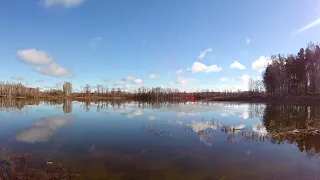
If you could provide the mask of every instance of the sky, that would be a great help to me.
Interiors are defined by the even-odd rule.
[[[270,60],[270,55],[281,54],[286,55],[296,53],[302,47],[306,47],[310,41],[318,43],[320,39],[320,0],[270,0],[266,1],[248,0],[237,1],[233,0],[163,0],[159,1],[141,0],[11,0],[1,0],[0,8],[0,81],[18,83],[22,83],[28,86],[44,89],[61,88],[62,83],[66,81],[72,82],[74,90],[79,91],[86,84],[93,86],[98,84],[106,86],[131,90],[141,86],[152,87],[156,86],[186,90],[208,89],[217,91],[230,90],[246,90],[250,78],[259,79],[265,66]]]

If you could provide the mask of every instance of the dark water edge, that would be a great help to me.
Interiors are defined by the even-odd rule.
[[[245,95],[239,94],[241,95],[230,95],[220,96],[210,97],[212,96],[204,97],[199,97],[197,101],[206,102],[223,102],[228,101],[226,102],[241,103],[258,103],[277,104],[306,105],[316,104],[320,104],[320,96],[282,96],[260,95]],[[126,98],[125,96],[114,97],[110,96],[106,97],[100,96],[93,96],[89,97],[75,96],[68,97],[62,96],[43,96],[39,97],[33,98],[32,99],[24,97],[0,98],[1,99],[12,99],[28,101],[34,99],[34,101],[84,101],[88,102],[107,101],[119,101],[126,102],[137,101],[130,98]],[[174,100],[152,101],[139,101],[146,103],[162,103],[166,102],[173,103],[181,103],[189,101],[182,98],[178,99]]]
[[[275,104],[284,105],[282,104],[299,105],[303,105],[320,104],[320,97],[318,96],[307,96],[309,97],[301,96],[288,96],[290,97],[282,96],[275,97],[273,96],[237,96],[233,97],[221,97],[209,98],[205,101],[214,102],[220,102],[227,101],[231,102],[248,103],[260,103]]]
[[[98,102],[94,103],[61,101],[57,103],[40,101],[38,105],[26,105],[21,108],[21,104],[33,104],[10,101],[2,109],[7,110],[6,116],[1,115],[11,122],[15,121],[23,123],[31,114],[35,124],[49,125],[55,128],[57,123],[59,124],[46,141],[29,142],[13,139],[19,133],[38,130],[46,135],[49,132],[32,125],[21,125],[21,129],[0,138],[0,142],[3,146],[16,153],[24,152],[32,154],[34,158],[44,163],[47,158],[57,161],[82,175],[76,179],[202,179],[319,179],[319,169],[320,137],[316,134],[287,135],[286,132],[300,131],[316,127],[320,114],[320,106],[316,105],[300,106],[272,104],[253,104],[214,102],[164,104],[158,103],[140,103],[123,104],[119,102]],[[260,123],[251,129],[247,124],[244,129],[236,126],[253,120]],[[239,118],[238,109],[245,105],[247,114]],[[216,112],[230,114],[217,117]],[[176,118],[172,113],[179,113]],[[11,137],[10,141],[4,137]],[[53,110],[46,111],[49,107]],[[29,112],[25,114],[27,108]],[[22,112],[19,116],[17,112]]]

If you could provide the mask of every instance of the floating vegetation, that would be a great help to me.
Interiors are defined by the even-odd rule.
[[[158,127],[154,125],[149,126],[147,125],[143,125],[142,128],[147,132],[156,136],[164,136],[169,138],[170,140],[171,136],[171,133],[169,131],[160,129],[158,125]]]

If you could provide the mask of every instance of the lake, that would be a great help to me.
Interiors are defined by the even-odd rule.
[[[149,103],[127,102],[100,102],[54,101],[47,102],[34,100],[10,100],[0,99],[0,147],[4,147],[15,153],[25,152],[45,162],[47,158],[58,161],[82,174],[79,179],[139,180],[143,179],[162,180],[176,180],[253,179],[267,180],[272,179],[320,179],[320,136],[269,136],[270,132],[274,134],[297,129],[305,129],[311,126],[309,120],[320,119],[320,106],[302,106],[221,102]]]

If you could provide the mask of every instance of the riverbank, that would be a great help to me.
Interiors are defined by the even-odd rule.
[[[206,101],[227,101],[246,102],[259,103],[278,104],[292,104],[290,105],[299,104],[320,104],[320,97],[318,96],[314,97],[314,96],[303,97],[299,96],[274,96],[239,96],[229,97],[225,96],[227,97],[221,97],[207,98]]]
[[[272,96],[256,95],[252,96],[248,95],[241,95],[237,96],[226,96],[212,97],[202,98],[198,100],[208,102],[217,101],[221,102],[225,101],[232,102],[239,102],[258,103],[279,104],[302,105],[316,104],[320,104],[320,96],[306,96],[308,97],[302,96]],[[89,97],[73,96],[68,97],[62,96],[47,96],[45,97],[41,96],[39,97],[32,98],[22,97],[11,97],[9,98],[15,99],[28,99],[51,100],[60,100],[83,101],[101,101],[118,100],[127,101],[133,100],[135,99],[124,97],[119,96],[115,97],[109,96],[110,97],[93,96]],[[182,98],[183,99],[168,100],[170,103],[170,101],[174,102],[179,101],[189,101]],[[3,98],[7,98],[9,97],[1,97]]]
[[[64,180],[74,180],[81,175],[72,173],[69,169],[62,165],[58,161],[56,162],[49,160],[40,160],[34,159],[28,154],[14,154],[10,153],[3,148],[0,152],[0,180],[28,180],[32,179],[43,180],[59,179]]]

